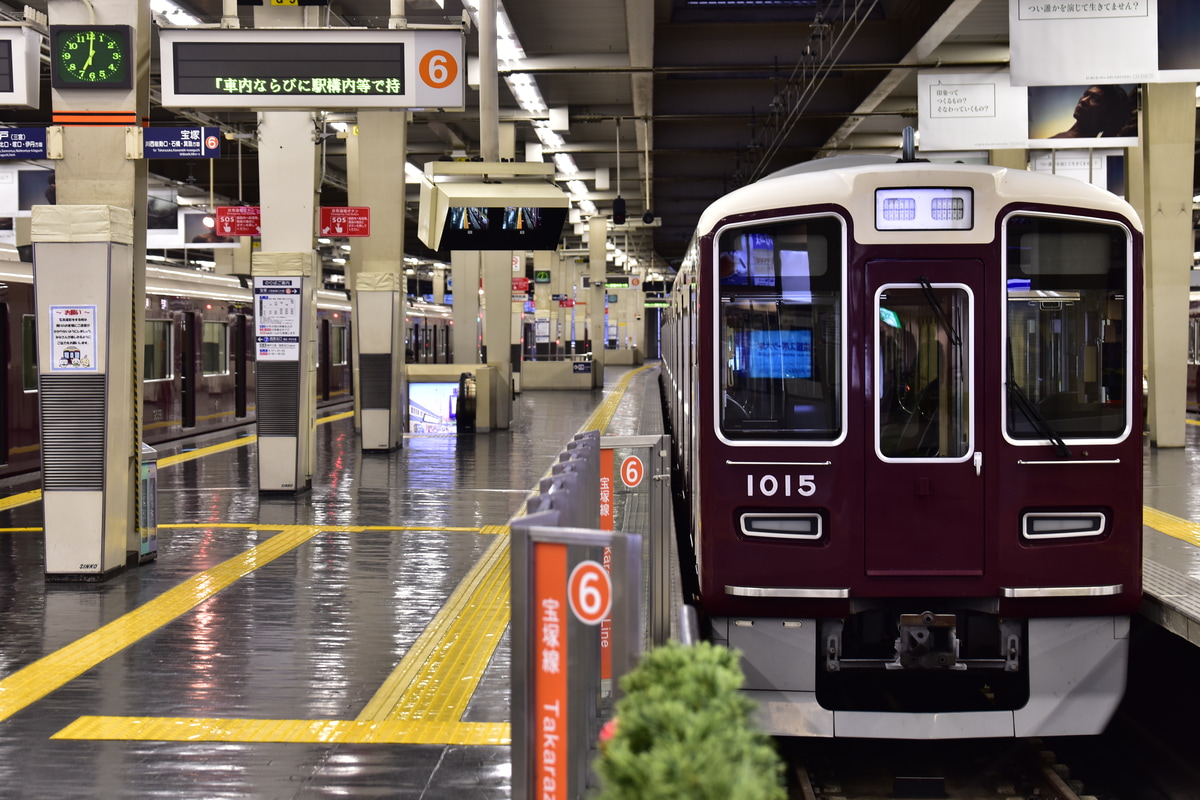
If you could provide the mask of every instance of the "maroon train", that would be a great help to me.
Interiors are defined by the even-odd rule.
[[[696,572],[692,593],[710,638],[741,650],[747,683],[766,729],[774,734],[925,739],[1096,733],[1105,727],[1124,691],[1130,616],[1138,610],[1141,590],[1141,376],[1142,240],[1140,221],[1123,199],[1073,179],[991,167],[834,158],[782,171],[719,199],[706,211],[674,286],[663,341],[665,403],[673,435],[686,545]]]

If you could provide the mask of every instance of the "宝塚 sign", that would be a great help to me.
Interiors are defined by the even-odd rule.
[[[144,158],[214,158],[220,156],[220,129],[216,127],[170,127],[154,128],[142,128],[142,150]]]
[[[320,235],[332,237],[365,237],[370,235],[370,207],[320,207]]]

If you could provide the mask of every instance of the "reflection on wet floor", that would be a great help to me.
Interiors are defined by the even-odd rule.
[[[410,651],[428,646],[421,637],[469,573],[503,541],[503,572],[492,572],[507,591],[506,537],[497,536],[564,445],[602,401],[602,392],[526,392],[518,396],[512,429],[472,435],[406,437],[402,450],[362,453],[350,418],[317,426],[318,453],[312,491],[296,495],[258,495],[255,444],[159,469],[159,558],[98,585],[46,584],[42,574],[42,545],[41,526],[39,503],[0,511],[0,639],[0,795],[17,797],[306,797],[353,796],[489,798],[510,796],[509,748],[503,744],[452,744],[456,737],[494,737],[509,720],[507,611],[485,652],[477,689],[436,736],[428,708],[391,710],[385,734],[413,744],[364,744],[364,724],[354,722]],[[128,634],[130,642],[75,677],[57,678],[36,661],[82,640],[94,649]],[[133,632],[128,611],[164,605],[170,589],[190,584],[200,601],[170,611],[144,635]],[[6,691],[15,672],[34,664],[20,675],[40,674],[57,688],[22,707],[16,701],[28,687]],[[623,403],[614,424],[641,415],[642,382],[656,377],[650,370],[635,380],[634,403]],[[242,576],[226,584],[217,583],[230,560],[247,559]],[[99,639],[92,632],[120,618],[122,628]],[[289,535],[295,542],[277,553],[265,551]],[[627,370],[610,370],[606,394]],[[160,741],[183,732],[201,741]],[[166,731],[138,741],[140,729]],[[188,446],[204,446],[222,437],[207,437]],[[247,735],[234,731],[242,723],[255,729]],[[180,449],[163,447],[160,462]],[[215,741],[242,734],[249,741]],[[33,487],[14,483],[11,494]]]

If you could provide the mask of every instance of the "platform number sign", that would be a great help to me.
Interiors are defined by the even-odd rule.
[[[631,488],[637,487],[641,482],[644,475],[644,466],[642,461],[636,456],[629,456],[622,461],[620,472],[621,478],[626,487]]]
[[[599,562],[588,560],[577,564],[572,571],[568,583],[568,597],[571,608],[577,619],[588,625],[597,625],[608,616],[611,606],[612,592],[611,581],[607,572]]]

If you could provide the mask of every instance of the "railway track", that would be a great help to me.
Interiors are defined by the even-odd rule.
[[[916,742],[889,740],[779,741],[789,765],[789,797],[795,800],[881,800],[888,798],[947,800],[1086,800],[1091,796],[1083,782],[1072,777],[1071,768],[1038,739],[1017,740],[967,740],[948,742]]]

